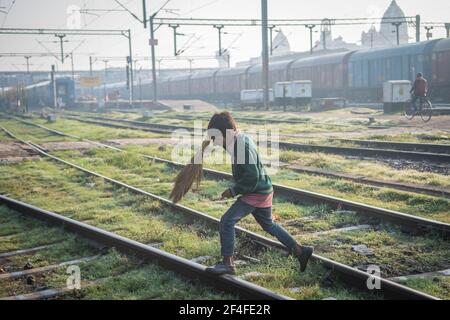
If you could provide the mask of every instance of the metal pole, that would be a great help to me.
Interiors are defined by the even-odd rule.
[[[129,50],[129,54],[130,60],[129,59],[130,68],[130,96],[129,94],[130,100],[130,106],[132,106],[134,95],[134,80],[133,63],[132,46],[131,31],[132,30],[128,29]]]
[[[157,86],[156,71],[156,67],[155,46],[155,41],[156,41],[154,37],[154,16],[153,14],[150,18],[150,43],[151,47],[152,65],[152,72],[153,92],[153,101],[156,102],[157,100]]]
[[[178,24],[174,25],[168,25],[173,29],[174,45],[174,56],[177,56],[178,55],[177,48],[177,31],[176,31],[179,26]]]
[[[75,80],[74,66],[74,62],[73,53],[70,54],[71,58],[71,66],[72,80]]]
[[[26,58],[27,73],[28,75],[30,72],[30,68],[29,70],[30,65],[29,64],[29,59],[32,57],[30,56],[24,56],[25,60]]]
[[[92,79],[93,75],[93,61],[92,56],[89,56],[90,72],[90,76]],[[91,87],[90,92],[90,93],[93,98],[94,94],[94,89],[95,88]]]
[[[263,96],[264,106],[267,111],[270,107],[269,94],[269,63],[268,40],[268,15],[267,0],[261,0],[261,9],[262,31],[262,52],[263,86]]]
[[[64,53],[63,42],[63,38],[67,37],[66,36],[65,34],[60,34],[62,35],[55,34],[55,37],[58,37],[60,39],[60,43],[61,57],[61,62],[64,63]]]
[[[53,106],[56,111],[57,108],[57,95],[56,84],[55,69],[55,65],[52,65],[51,68],[51,77],[53,98]]]
[[[313,24],[309,24],[304,27],[308,28],[310,31],[310,53],[312,56],[313,52],[313,29],[317,26]]]
[[[104,60],[103,62],[105,63],[104,78],[103,84],[103,88],[104,94],[103,93],[104,101],[106,101],[106,89],[107,73],[107,68],[108,60]]]
[[[140,73],[140,70],[139,72],[139,87],[140,103],[141,107],[143,107],[143,103],[142,90],[142,81]]]
[[[222,56],[222,43],[221,38],[222,34],[221,30],[225,27],[222,25],[214,25],[213,27],[217,29],[218,29],[218,35],[219,39],[218,37],[219,43],[219,56]]]
[[[143,21],[144,27],[146,30],[147,26],[147,15],[146,4],[146,0],[142,0],[143,16]]]
[[[420,15],[416,15],[416,42],[420,42],[421,40],[421,17]]]
[[[275,25],[271,25],[269,28],[270,34],[270,56],[274,55],[273,54],[273,30],[276,26]]]
[[[446,31],[446,37],[449,38],[450,38],[450,23],[446,23],[445,25]]]

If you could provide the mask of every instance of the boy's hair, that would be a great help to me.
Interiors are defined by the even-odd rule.
[[[234,119],[228,111],[227,111],[219,113],[215,113],[212,117],[208,125],[208,130],[211,129],[215,129],[220,131],[222,135],[223,139],[225,139],[227,130],[235,130],[237,129],[235,120]]]

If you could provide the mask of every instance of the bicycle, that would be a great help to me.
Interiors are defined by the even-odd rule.
[[[422,121],[426,123],[430,121],[432,117],[432,104],[430,99],[426,96],[422,96],[417,99],[415,103],[411,101],[407,103],[405,110],[405,116],[408,120],[412,120],[413,119],[420,114]]]

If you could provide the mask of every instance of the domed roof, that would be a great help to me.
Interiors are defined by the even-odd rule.
[[[396,27],[391,24],[395,22],[399,22],[403,23],[399,26],[399,33],[400,43],[408,43],[409,36],[408,35],[408,27],[404,12],[399,6],[395,0],[393,0],[390,5],[387,9],[383,17],[380,27],[380,34],[392,45],[396,45]]]
[[[405,13],[404,12],[399,6],[396,2],[397,1],[393,0],[390,5],[385,12],[382,19],[391,18],[405,17]]]
[[[283,54],[290,52],[290,44],[288,39],[284,33],[280,30],[279,31],[273,41],[273,51],[274,55],[278,55]]]

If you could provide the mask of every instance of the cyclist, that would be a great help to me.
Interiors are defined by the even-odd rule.
[[[418,112],[416,103],[419,98],[420,100],[418,101],[422,101],[422,98],[427,96],[428,88],[428,83],[426,79],[424,78],[422,73],[418,73],[416,77],[416,79],[410,91],[411,94],[413,94],[413,97],[411,102],[415,112]]]

